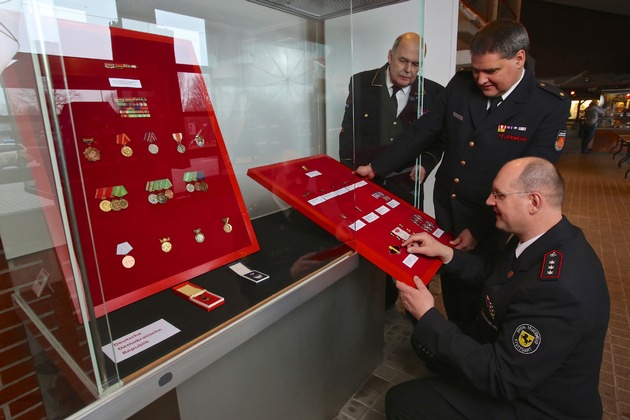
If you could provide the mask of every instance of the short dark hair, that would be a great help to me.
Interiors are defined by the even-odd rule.
[[[529,48],[529,39],[527,31],[523,25],[515,20],[507,19],[498,19],[487,24],[476,33],[473,37],[470,44],[470,48],[471,55],[482,55],[492,53],[499,53],[502,58],[509,59],[514,57],[519,50],[524,50],[527,55]]]
[[[564,179],[555,166],[550,162],[542,158],[536,157],[528,157],[525,165],[519,177],[514,181],[513,186],[519,190],[528,191],[535,191],[539,192],[546,197],[551,205],[556,208],[561,208],[563,202],[565,191],[565,183]]]

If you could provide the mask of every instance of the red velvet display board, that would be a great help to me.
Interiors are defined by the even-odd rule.
[[[354,249],[394,278],[414,286],[413,277],[418,275],[427,285],[442,264],[438,259],[409,254],[401,244],[406,235],[423,231],[429,232],[442,243],[447,244],[451,239],[450,235],[441,230],[434,219],[372,182],[353,174],[349,168],[326,155],[319,155],[305,158],[249,169],[248,175],[266,188]]]
[[[98,316],[189,279],[254,252],[259,248],[198,66],[176,64],[173,38],[110,28],[113,58],[109,60],[66,57],[48,57],[54,88],[68,94],[69,101],[60,112],[62,151],[71,187],[70,191],[92,300]],[[88,159],[90,147],[99,151],[99,159]],[[126,200],[127,207],[119,210],[120,198]],[[101,97],[98,101],[83,99]]]

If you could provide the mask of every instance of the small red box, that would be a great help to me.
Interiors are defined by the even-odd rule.
[[[204,308],[209,311],[221,305],[225,302],[224,298],[218,295],[214,294],[195,284],[190,282],[185,282],[171,288],[174,292],[187,299],[193,303]]]

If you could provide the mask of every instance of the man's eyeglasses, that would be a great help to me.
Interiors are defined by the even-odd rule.
[[[491,193],[496,200],[504,200],[506,196],[510,195],[523,194],[529,194],[532,192],[530,191],[521,191],[517,192],[503,193],[492,190]]]

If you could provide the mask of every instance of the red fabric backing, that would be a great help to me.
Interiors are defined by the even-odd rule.
[[[402,262],[409,255],[402,246],[399,254],[389,253],[389,246],[400,246],[402,241],[391,234],[392,230],[398,227],[409,233],[421,232],[425,221],[436,227],[432,232],[439,232],[435,220],[374,183],[352,174],[349,168],[326,155],[319,155],[300,159],[249,169],[248,175],[266,188],[354,249],[394,278],[414,286],[413,276],[417,274],[427,285],[442,264],[439,260],[432,258],[420,257],[411,268]],[[315,198],[351,185],[364,180],[368,184],[315,205],[308,202]],[[372,222],[362,219],[366,226],[356,231],[350,228],[351,224],[372,212],[380,217]],[[451,239],[450,234],[444,233],[437,239],[446,245]],[[383,206],[389,208],[390,212],[380,215],[375,211]],[[306,173],[318,170],[322,175],[310,177]],[[394,209],[387,204],[395,199],[399,204]],[[411,220],[414,216],[423,220],[417,224]],[[383,197],[388,197],[393,200],[388,201]]]

